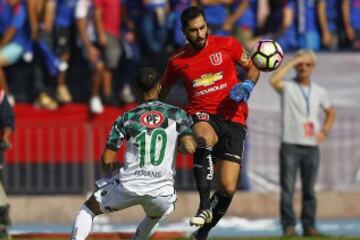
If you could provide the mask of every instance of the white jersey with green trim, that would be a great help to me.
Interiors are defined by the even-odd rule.
[[[126,190],[137,195],[149,195],[153,196],[173,194],[174,191],[175,161],[176,157],[178,137],[191,134],[191,120],[184,111],[177,107],[157,101],[150,101],[142,104],[132,110],[121,115],[114,124],[107,140],[107,148],[113,150],[118,149],[123,142],[126,141],[126,148],[124,165],[120,170],[120,174],[119,178],[121,183]]]

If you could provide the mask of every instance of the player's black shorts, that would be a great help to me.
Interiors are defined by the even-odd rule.
[[[227,160],[236,162],[242,165],[243,157],[243,151],[246,133],[246,126],[241,124],[225,120],[222,116],[209,114],[205,112],[199,112],[191,116],[193,120],[194,124],[201,121],[205,121],[209,123],[214,129],[218,137],[218,141],[213,150],[213,155],[216,160]]]

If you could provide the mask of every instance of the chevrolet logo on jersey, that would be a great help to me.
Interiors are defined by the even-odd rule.
[[[223,79],[223,72],[218,72],[216,73],[210,73],[202,75],[201,76],[201,77],[193,81],[193,86],[194,88],[203,86],[204,87],[212,85],[216,82],[222,79]]]

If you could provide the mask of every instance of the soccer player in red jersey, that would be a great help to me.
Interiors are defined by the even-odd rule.
[[[194,156],[194,175],[198,191],[200,195],[200,204],[199,209],[195,216],[190,219],[190,224],[202,227],[193,234],[193,239],[206,239],[209,232],[217,223],[225,213],[229,206],[236,189],[242,161],[243,144],[246,132],[246,120],[248,113],[247,101],[251,92],[259,78],[259,72],[255,67],[240,43],[232,37],[209,35],[206,21],[203,10],[198,7],[189,7],[182,12],[181,17],[182,31],[189,42],[171,58],[166,69],[162,83],[162,97],[166,96],[174,82],[179,79],[183,80],[188,94],[188,105],[187,110],[194,120],[193,131],[197,146]],[[210,200],[210,185],[214,175],[213,162],[215,163],[218,176],[219,187]],[[245,79],[239,81],[236,69],[237,64],[245,70]]]

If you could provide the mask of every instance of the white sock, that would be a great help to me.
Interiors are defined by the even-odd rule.
[[[146,216],[137,228],[136,231],[135,236],[134,234],[133,240],[145,240],[149,239],[158,225],[162,218],[153,218],[153,219],[147,216]]]
[[[72,230],[71,235],[71,240],[85,240],[86,238],[89,234],[91,230],[93,220],[95,216],[95,215],[89,208],[84,205],[83,205],[79,211],[75,219]]]

